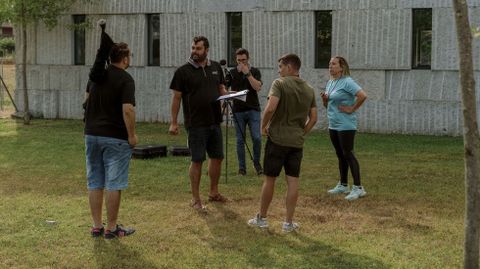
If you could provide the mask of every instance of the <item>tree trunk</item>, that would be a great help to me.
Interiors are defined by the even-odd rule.
[[[30,124],[30,119],[29,102],[27,84],[27,70],[26,66],[27,62],[27,28],[26,30],[27,25],[25,19],[23,19],[22,22],[22,57],[22,71],[21,69],[22,76],[24,99],[24,124],[26,125]],[[22,3],[22,18],[25,18],[25,4],[23,0]]]
[[[452,0],[454,8],[456,22],[458,46],[459,50],[459,67],[464,123],[463,131],[464,141],[465,175],[466,206],[465,219],[464,268],[479,268],[480,218],[480,195],[479,172],[479,144],[480,138],[478,129],[475,90],[475,84],[473,67],[472,48],[472,35],[468,15],[468,8],[466,0]]]

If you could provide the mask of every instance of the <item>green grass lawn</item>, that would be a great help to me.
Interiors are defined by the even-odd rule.
[[[336,184],[338,171],[335,155],[326,132],[314,132],[307,138],[302,167],[300,196],[295,217],[301,226],[298,233],[282,234],[281,225],[285,213],[284,204],[285,183],[282,175],[277,182],[276,191],[269,213],[270,229],[265,231],[249,227],[246,223],[258,210],[262,178],[254,175],[252,166],[245,177],[237,176],[234,133],[233,128],[229,130],[229,172],[227,184],[222,174],[220,191],[233,201],[224,205],[208,204],[209,211],[206,215],[197,213],[188,206],[190,198],[188,173],[189,157],[169,157],[150,160],[133,160],[131,164],[129,189],[123,193],[119,222],[138,229],[133,236],[117,240],[91,239],[89,232],[91,221],[87,199],[82,121],[69,120],[34,120],[29,127],[11,120],[0,120],[0,268],[458,268],[462,266],[463,250],[464,196],[463,139],[447,137],[357,134],[356,151],[361,167],[362,179],[368,195],[355,202],[344,201],[343,196],[331,197],[325,191]],[[142,123],[137,126],[141,143],[157,143],[169,145],[187,144],[184,130],[179,137],[167,136],[168,125]],[[202,176],[202,197],[206,200],[209,180]],[[56,220],[56,225],[47,224],[45,220]]]

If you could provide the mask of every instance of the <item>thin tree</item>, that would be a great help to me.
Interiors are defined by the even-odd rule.
[[[22,40],[21,53],[22,57],[21,68],[20,72],[22,80],[21,88],[23,89],[24,105],[24,124],[29,124],[31,116],[29,108],[29,104],[27,78],[27,53],[28,49],[27,38],[27,27],[30,25],[35,25],[40,22],[44,23],[49,30],[53,29],[58,24],[58,17],[68,10],[77,2],[92,2],[92,0],[9,0],[0,0],[0,22],[9,22],[20,28]]]
[[[454,8],[456,24],[459,56],[459,67],[462,102],[462,106],[464,122],[463,126],[465,171],[465,179],[466,201],[465,224],[464,263],[464,268],[473,269],[479,268],[480,218],[480,206],[479,161],[479,146],[480,138],[478,129],[475,87],[472,52],[472,34],[469,21],[467,0],[452,0]]]

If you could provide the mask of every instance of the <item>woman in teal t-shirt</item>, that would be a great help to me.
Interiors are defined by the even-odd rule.
[[[326,92],[321,93],[323,104],[327,109],[327,115],[329,122],[329,132],[331,141],[335,149],[339,162],[340,180],[336,186],[327,192],[332,194],[349,193],[345,198],[348,200],[354,200],[367,195],[360,181],[360,173],[359,164],[354,154],[354,139],[357,128],[357,123],[356,112],[367,98],[366,94],[361,88],[350,76],[350,71],[347,61],[342,57],[336,56],[330,59],[329,65],[330,79],[327,83]],[[348,186],[348,170],[349,166],[353,179],[353,185],[351,191]]]

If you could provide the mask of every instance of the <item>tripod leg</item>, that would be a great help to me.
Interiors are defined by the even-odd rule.
[[[239,122],[234,112],[233,114],[232,112],[235,123],[239,126],[240,130],[241,136],[249,154],[251,160],[254,161],[253,158],[252,154],[249,148],[248,144],[246,140],[246,127],[243,131],[241,128],[242,127],[238,125],[238,121]],[[230,101],[228,101],[228,104],[232,110],[233,111],[232,105]]]
[[[7,87],[1,75],[0,78],[0,79],[10,99],[14,107],[16,112],[18,112],[18,109],[14,101],[12,96]]]

